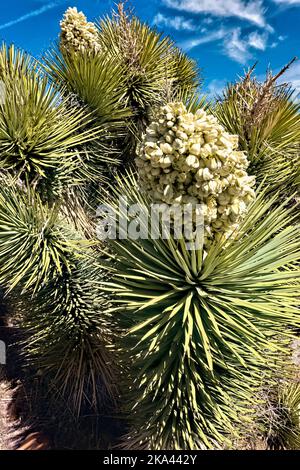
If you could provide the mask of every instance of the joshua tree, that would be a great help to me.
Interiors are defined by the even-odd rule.
[[[253,78],[253,69],[239,82],[227,87],[222,98],[209,106],[199,94],[200,77],[197,66],[169,39],[143,23],[120,4],[112,16],[95,23],[88,22],[84,14],[71,7],[62,18],[60,38],[41,63],[12,47],[3,46],[0,52],[0,78],[6,87],[6,98],[0,107],[0,282],[18,325],[28,333],[21,347],[27,364],[32,365],[52,396],[62,400],[80,417],[83,407],[103,408],[109,402],[122,407],[129,431],[120,444],[128,448],[167,449],[198,449],[230,446],[243,436],[256,416],[256,399],[267,380],[274,387],[287,358],[280,353],[288,347],[300,322],[298,303],[300,242],[297,212],[292,204],[299,179],[299,107],[289,86],[275,84],[280,75],[268,74],[264,84]],[[119,217],[118,197],[125,195],[130,203],[139,203],[147,214],[155,202],[162,204],[165,214],[175,207],[168,237],[98,241],[96,237],[96,206],[104,201]],[[293,434],[277,426],[270,439],[284,447],[295,447],[299,441],[297,413],[299,390],[295,387],[276,394],[280,404],[290,403]],[[193,229],[197,228],[197,215],[203,215],[204,234],[202,246],[192,247],[194,229],[177,238],[173,227],[181,210],[190,211]]]

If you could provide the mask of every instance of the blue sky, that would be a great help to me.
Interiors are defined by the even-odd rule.
[[[202,70],[205,90],[211,93],[219,92],[226,82],[233,80],[249,66],[258,60],[257,75],[263,74],[269,65],[275,72],[294,56],[300,56],[300,0],[130,0],[129,4],[141,19],[156,27],[160,31],[171,36],[188,54],[197,60]],[[86,14],[90,21],[110,12],[115,2],[108,0],[10,0],[1,3],[0,18],[0,39],[9,44],[12,43],[39,57],[57,37],[59,33],[59,22],[67,6],[75,6]],[[286,73],[286,80],[290,81],[300,93],[300,60]]]

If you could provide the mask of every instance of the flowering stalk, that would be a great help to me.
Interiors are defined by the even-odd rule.
[[[98,41],[98,36],[97,29],[94,23],[88,22],[86,17],[83,12],[79,12],[75,6],[74,8],[68,8],[65,13],[63,19],[60,23],[61,28],[60,43],[61,50],[72,51],[76,53],[94,52],[97,53],[100,49]]]
[[[195,207],[202,212],[204,223],[204,240],[206,244],[215,237],[223,236],[227,239],[238,226],[249,204],[255,197],[254,187],[255,177],[247,175],[248,160],[244,152],[237,150],[238,144],[238,136],[228,134],[213,116],[200,109],[194,114],[187,111],[186,107],[181,103],[171,103],[160,108],[157,115],[146,130],[141,143],[137,151],[136,163],[140,177],[141,184],[155,202],[166,203],[166,207],[172,204],[173,211],[178,206],[178,213],[181,217],[182,205]],[[176,219],[176,210],[173,218]]]

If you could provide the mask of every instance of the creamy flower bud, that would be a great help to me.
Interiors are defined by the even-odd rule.
[[[189,167],[197,169],[199,166],[199,160],[193,155],[189,155],[186,159],[186,163]]]
[[[176,135],[179,139],[184,140],[188,140],[188,135],[184,132],[181,130],[177,130],[176,133]]]
[[[204,168],[203,170],[202,177],[204,181],[207,181],[212,179],[213,178],[213,174],[210,172],[209,168]]]
[[[160,144],[160,148],[163,153],[166,154],[172,154],[173,150],[172,146],[170,144],[166,143],[162,144]]]
[[[201,151],[201,147],[200,143],[196,143],[192,145],[191,144],[190,151],[193,155],[199,156]]]

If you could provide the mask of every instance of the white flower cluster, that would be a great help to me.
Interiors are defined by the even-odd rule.
[[[78,12],[77,7],[71,8],[70,6],[66,11],[62,20],[60,23],[61,28],[60,41],[61,48],[68,51],[81,52],[96,52],[100,49],[98,41],[98,36],[97,29],[94,23],[88,22],[86,17],[83,12]]]
[[[148,127],[137,150],[136,163],[143,188],[148,191],[152,200],[172,208],[173,217],[176,221],[176,206],[181,215],[183,206],[190,210],[191,206],[202,214],[204,226],[204,242],[208,245],[213,238],[223,236],[227,239],[237,227],[249,204],[255,197],[254,187],[255,178],[247,174],[248,161],[244,152],[236,150],[238,146],[238,136],[228,134],[214,116],[206,113],[203,109],[199,109],[195,114],[188,112],[182,103],[171,103],[160,108],[156,117]]]

